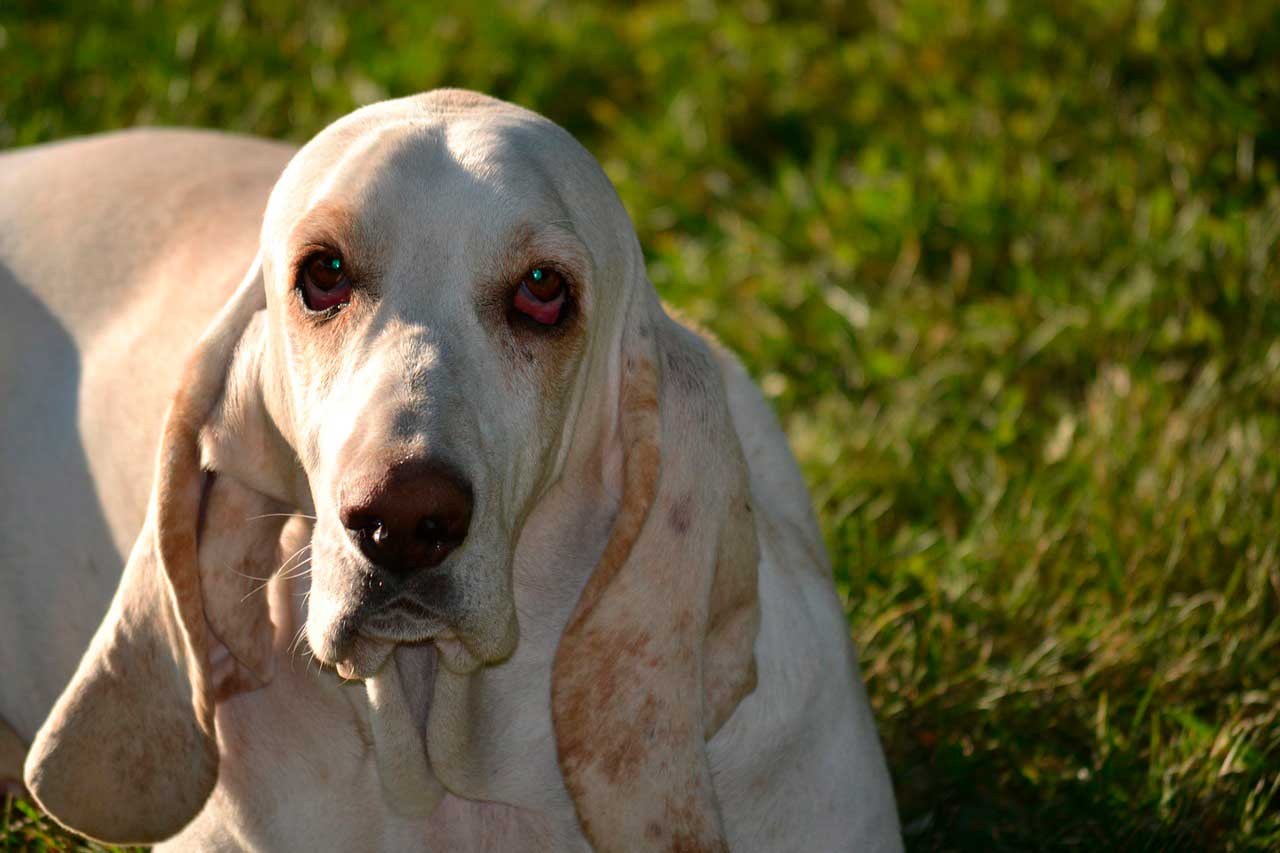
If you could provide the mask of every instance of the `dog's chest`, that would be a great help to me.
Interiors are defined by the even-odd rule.
[[[428,850],[514,851],[569,851],[590,849],[580,833],[572,813],[558,817],[496,803],[474,801],[446,795],[431,816],[427,830]]]

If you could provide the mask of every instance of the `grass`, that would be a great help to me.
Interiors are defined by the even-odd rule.
[[[20,1],[0,7],[0,146],[144,123],[201,125],[301,140],[360,103],[446,84],[475,87],[537,109],[569,128],[601,159],[633,215],[660,292],[739,351],[781,415],[813,489],[897,786],[910,849],[1276,849],[1280,844],[1280,84],[1280,8],[1265,2],[898,0],[589,7],[566,2],[382,5],[347,14],[337,4],[65,3]],[[0,847],[59,842],[26,812],[9,812]]]

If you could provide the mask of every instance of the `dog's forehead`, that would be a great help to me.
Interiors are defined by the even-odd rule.
[[[484,98],[479,105],[460,110],[360,111],[326,129],[303,148],[289,165],[272,195],[265,229],[281,235],[315,209],[338,207],[383,222],[436,219],[456,227],[478,217],[476,224],[492,230],[506,220],[535,219],[570,223],[579,218],[600,219],[600,212],[580,208],[597,206],[601,179],[608,183],[592,157],[559,127],[536,114]]]

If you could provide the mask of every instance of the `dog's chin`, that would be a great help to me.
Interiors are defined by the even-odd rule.
[[[458,675],[470,674],[485,665],[499,662],[513,653],[517,640],[517,627],[513,603],[508,598],[497,603],[492,612],[473,612],[459,605],[459,599],[439,603],[410,591],[395,591],[382,588],[384,595],[332,596],[313,586],[306,621],[307,638],[318,660],[333,667],[346,679],[365,679],[377,673],[397,645],[433,643],[438,650],[441,667]]]
[[[441,665],[454,674],[468,674],[479,669],[487,662],[476,647],[484,645],[461,636],[452,625],[439,616],[408,616],[404,609],[390,608],[388,612],[375,614],[365,621],[359,631],[359,638],[368,642],[394,645],[431,643],[437,648]]]
[[[364,636],[358,631],[355,618],[348,614],[335,618],[325,619],[313,611],[308,617],[306,623],[307,641],[318,661],[334,668],[345,679],[364,679],[376,674],[394,649],[394,643]]]
[[[379,671],[397,645],[433,642],[438,647],[442,663],[453,672],[472,672],[484,663],[473,654],[444,617],[414,603],[400,600],[371,612],[363,606],[326,614],[324,609],[312,609],[306,627],[308,640],[318,660],[333,667],[345,679],[368,679]]]

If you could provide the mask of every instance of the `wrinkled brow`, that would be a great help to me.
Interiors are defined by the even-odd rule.
[[[566,218],[539,222],[526,222],[514,228],[501,244],[503,248],[489,277],[498,281],[510,281],[522,275],[532,266],[539,264],[551,264],[580,285],[584,285],[595,270],[591,255],[574,228],[571,220]]]
[[[361,236],[357,218],[349,208],[333,202],[321,202],[304,213],[289,232],[289,244],[294,247],[317,246],[331,246],[338,249],[347,249],[358,243]]]

